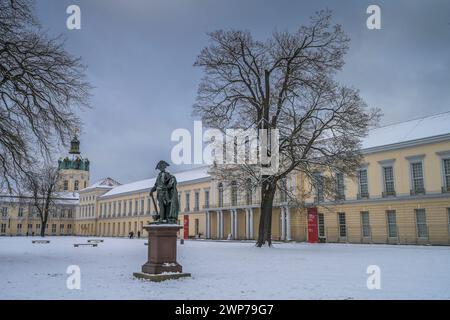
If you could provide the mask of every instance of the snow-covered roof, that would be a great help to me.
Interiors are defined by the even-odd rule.
[[[450,138],[450,111],[443,113],[425,117],[375,128],[370,130],[368,136],[363,139],[362,144],[362,148],[364,152],[373,152],[380,151],[383,149],[396,148],[413,144],[417,144],[421,142],[428,142],[441,138]]]
[[[125,184],[115,187],[100,197],[100,198],[104,198],[122,194],[137,192],[149,192],[150,188],[154,186],[156,178],[152,178],[150,179],[141,180]],[[208,166],[203,166],[201,167],[172,174],[177,178],[177,184],[182,185],[189,182],[190,183],[199,182],[210,178],[210,174],[208,172]]]
[[[88,187],[81,190],[81,192],[84,192],[89,191],[95,189],[111,189],[122,184],[113,179],[109,177],[106,178],[102,179],[89,186]]]

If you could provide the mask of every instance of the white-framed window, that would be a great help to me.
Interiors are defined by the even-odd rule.
[[[146,213],[149,214],[151,213],[151,199],[149,196],[147,199],[147,208]]]
[[[1,214],[2,212],[2,217],[5,218],[8,216],[8,207],[2,207]]]
[[[6,234],[6,224],[4,223],[2,223],[0,227],[0,233],[4,234],[5,232]]]
[[[335,174],[336,184],[336,195],[338,200],[344,200],[345,198],[345,191],[344,174],[340,172],[338,172]]]
[[[79,181],[77,180],[75,180],[74,185],[74,190],[77,191],[79,190]]]
[[[318,203],[323,202],[324,200],[324,179],[321,173],[319,172],[317,172],[313,174],[314,184],[315,191],[316,193],[315,198],[315,202]]]
[[[22,224],[17,224],[17,232],[19,235],[22,231]]]
[[[140,213],[142,216],[144,213],[144,203],[145,205],[144,199],[141,199],[140,204],[141,202]]]
[[[28,226],[27,224],[28,230],[32,230],[33,226],[32,224],[28,224]]]
[[[319,238],[325,238],[325,225],[324,214],[322,213],[318,213],[318,234]]]
[[[361,169],[358,171],[359,197],[362,198],[369,198],[368,181],[368,173],[367,169]]]
[[[131,216],[132,214],[132,200],[129,200],[129,208],[128,215]]]
[[[425,209],[415,209],[416,225],[417,232],[417,236],[420,238],[427,238],[428,236],[428,229],[426,221],[426,214]]]
[[[24,208],[23,207],[19,207],[18,212],[18,217],[23,217],[24,213]]]
[[[450,208],[447,208],[447,213],[448,221],[448,225],[449,235],[450,233]]]
[[[118,203],[118,216],[122,215],[121,214],[122,208],[122,204],[120,200]]]
[[[388,210],[386,211],[387,221],[388,235],[390,238],[394,238],[397,237],[398,232],[397,231],[396,214],[396,211],[394,210]]]
[[[414,194],[418,194],[423,193],[425,192],[424,183],[423,165],[422,161],[417,161],[415,162],[411,162],[410,167],[411,172],[411,176],[412,190]]]
[[[446,158],[442,160],[443,172],[444,191],[446,192],[450,192],[450,158]]]
[[[369,216],[369,212],[367,211],[362,211],[361,214],[361,225],[362,237],[369,237],[371,236],[370,221]]]
[[[60,232],[61,234],[64,233],[64,224],[60,224]]]
[[[137,215],[138,213],[138,200],[135,200],[135,202],[134,215]]]
[[[190,194],[191,193],[187,192],[185,194],[185,202],[186,200],[185,207],[185,212],[189,212],[190,210]]]
[[[223,207],[224,193],[223,183],[221,181],[218,185],[218,205],[219,207]]]
[[[205,208],[209,208],[209,200],[210,194],[209,190],[205,190],[204,192],[205,200],[204,198],[205,204]]]
[[[194,198],[194,211],[199,211],[199,204],[200,200],[199,199],[199,195],[200,195],[198,191],[196,193],[195,191]]]
[[[69,184],[68,180],[64,180],[63,185],[64,192],[65,191],[69,190],[68,189],[68,184]]]
[[[394,171],[393,166],[383,166],[382,168],[383,172],[384,190],[384,195],[386,196],[390,196],[395,195],[394,175]]]
[[[56,224],[52,224],[52,228],[51,231],[54,235],[56,232]]]
[[[344,212],[339,212],[338,215],[339,232],[339,236],[345,238],[347,235],[346,221],[346,217]]]

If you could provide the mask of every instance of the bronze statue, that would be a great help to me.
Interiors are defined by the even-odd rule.
[[[155,184],[150,191],[150,197],[153,199],[155,207],[156,208],[156,204],[153,197],[153,194],[156,190],[157,194],[157,198],[159,207],[159,213],[157,208],[157,214],[154,218],[155,222],[160,223],[165,223],[178,224],[178,216],[179,208],[178,199],[177,182],[175,176],[166,171],[166,167],[170,165],[166,162],[162,160],[157,163],[156,169],[160,170],[156,180]]]

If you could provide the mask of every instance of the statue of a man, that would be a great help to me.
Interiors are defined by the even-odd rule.
[[[150,191],[150,197],[153,198],[153,194],[156,190],[159,209],[159,214],[155,218],[155,222],[168,223],[172,223],[176,224],[178,220],[179,205],[178,204],[178,192],[176,187],[177,183],[176,178],[168,172],[166,172],[166,168],[170,165],[166,162],[162,160],[157,163],[156,169],[160,170],[156,180],[155,184]]]

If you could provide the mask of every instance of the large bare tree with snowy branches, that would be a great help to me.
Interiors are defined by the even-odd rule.
[[[28,172],[30,167],[44,157],[48,157],[54,148],[69,141],[69,137],[75,128],[80,126],[80,121],[76,113],[80,107],[88,106],[90,86],[84,76],[85,67],[81,63],[79,58],[74,57],[65,50],[61,37],[49,38],[41,28],[33,12],[33,0],[0,0],[0,189],[9,189],[20,180],[24,172]]]
[[[198,94],[194,108],[194,114],[199,115],[207,126],[225,131],[230,128],[254,129],[279,130],[279,157],[280,165],[278,171],[271,174],[261,173],[261,166],[250,164],[227,164],[214,166],[212,172],[218,179],[240,181],[246,186],[249,178],[261,191],[261,213],[257,246],[271,245],[271,226],[274,197],[281,180],[292,173],[299,173],[313,181],[316,172],[338,172],[353,176],[361,161],[360,140],[365,136],[370,125],[378,120],[379,110],[369,109],[356,89],[339,84],[335,78],[336,73],[342,69],[350,41],[339,25],[331,25],[331,11],[321,11],[312,17],[308,25],[302,26],[295,32],[274,32],[271,38],[265,41],[255,40],[249,32],[237,30],[209,32],[210,44],[201,51],[194,65],[203,69],[204,76],[199,85]],[[323,192],[329,195],[335,191],[333,175],[324,175]]]

